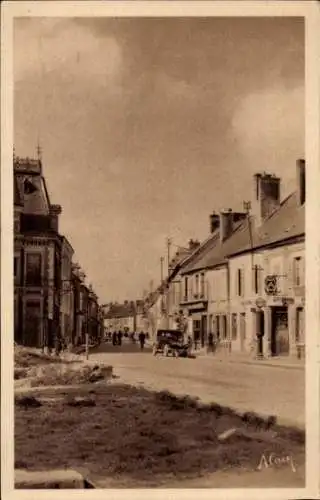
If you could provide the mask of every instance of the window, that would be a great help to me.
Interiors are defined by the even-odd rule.
[[[222,328],[222,338],[225,339],[227,338],[227,319],[226,315],[222,315],[221,317],[222,325],[221,324]]]
[[[205,295],[205,274],[203,273],[201,273],[200,291],[200,296],[203,298]]]
[[[201,324],[200,320],[193,320],[193,332],[194,340],[197,341],[200,339]]]
[[[238,314],[234,313],[232,315],[232,340],[236,340],[237,338],[237,315]]]
[[[29,253],[26,257],[26,285],[33,286],[41,286],[42,282],[42,275],[41,271],[42,257],[40,253]]]
[[[199,275],[197,275],[199,274],[195,275],[195,291],[194,295],[197,299],[199,295]]]
[[[293,275],[294,285],[296,286],[300,286],[303,284],[302,275],[302,261],[301,257],[295,257],[293,263]]]
[[[18,257],[14,257],[14,278],[16,279],[18,276]]]
[[[25,316],[25,326],[24,331],[25,339],[25,343],[30,346],[39,346],[41,343],[41,318],[40,301],[29,301],[26,303]]]
[[[220,317],[218,314],[216,317],[216,334],[218,339],[220,339]]]
[[[213,321],[213,316],[212,313],[209,317],[209,321],[208,325],[209,329],[209,333],[211,332],[212,334],[213,330],[213,325],[214,327],[213,323],[214,319]]]
[[[185,286],[184,293],[184,300],[187,300],[188,298],[188,277],[185,277],[185,283],[184,281]]]
[[[244,293],[243,287],[243,269],[238,269],[237,272],[237,295],[241,297],[242,295],[243,297],[243,291]]]
[[[255,265],[253,270],[254,276],[254,293],[257,294],[259,293],[260,289],[260,269],[258,265]]]

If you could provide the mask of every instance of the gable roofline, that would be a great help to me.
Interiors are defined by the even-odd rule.
[[[279,239],[269,243],[265,244],[258,245],[251,248],[248,248],[237,251],[227,255],[227,258],[231,258],[236,257],[240,255],[244,255],[253,251],[267,249],[276,248],[285,244],[287,245],[292,244],[299,242],[301,242],[305,240],[305,232],[303,232],[287,238],[285,238]]]
[[[226,257],[231,258],[234,256],[237,256],[266,248],[267,249],[272,247],[273,248],[280,246],[284,243],[286,244],[290,242],[294,243],[295,240],[300,239],[305,236],[305,230],[300,230],[293,234],[286,236],[283,232],[280,236],[276,236],[274,240],[264,241],[262,240],[261,233],[263,229],[268,223],[273,221],[275,217],[281,215],[281,210],[283,210],[290,201],[294,202],[297,195],[297,191],[294,191],[288,195],[280,204],[264,221],[262,225],[257,228],[252,227],[253,233],[253,239],[257,240],[251,245],[246,244],[241,246],[238,250],[233,251],[227,254]],[[300,210],[304,208],[304,205],[298,206],[298,204],[295,208],[296,210],[295,214],[298,214]]]
[[[216,258],[217,262],[213,264],[205,263],[207,264],[201,264],[201,260],[192,268],[183,272],[182,271],[182,275],[192,275],[198,272],[203,271],[214,268],[218,266],[224,265],[226,260],[226,254],[225,250],[230,241],[241,231],[239,230],[245,229],[247,222],[248,221],[245,219],[238,222],[235,226],[232,232],[229,237],[222,242],[220,242],[220,232],[219,227],[212,236],[215,236],[216,241],[214,242],[215,244],[208,250],[207,255],[208,255],[212,252],[218,252]],[[204,252],[203,259],[206,255]]]
[[[187,273],[183,271],[183,268],[187,266],[192,260],[194,258],[198,256],[201,252],[206,250],[207,246],[214,240],[216,239],[219,234],[219,229],[217,229],[214,233],[210,234],[210,236],[200,244],[200,246],[195,249],[191,254],[191,255],[187,256],[185,260],[181,263],[181,267],[180,270],[182,269],[181,275],[182,274],[187,274]]]

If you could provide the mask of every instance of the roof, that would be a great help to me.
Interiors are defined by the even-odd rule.
[[[184,274],[195,271],[198,269],[202,269],[206,267],[204,263],[210,254],[213,250],[215,248],[219,245],[220,241],[220,234],[218,229],[211,235],[209,239],[204,242],[198,250],[199,251],[194,253],[188,261],[187,265],[182,269],[182,274]]]
[[[231,236],[222,243],[220,243],[219,230],[212,236],[209,243],[205,249],[183,269],[182,274],[192,273],[200,270],[219,266],[225,264],[228,258],[256,249],[262,248],[281,243],[305,235],[305,205],[299,206],[298,202],[297,193],[293,193],[281,203],[278,209],[273,212],[260,227],[255,229],[253,224],[251,224],[252,244],[251,243],[249,224],[248,218],[241,222],[236,226]]]
[[[226,255],[230,256],[249,251],[252,249],[257,249],[284,242],[299,237],[305,237],[305,206],[298,203],[298,196],[295,191],[285,199],[281,204],[278,209],[273,212],[260,227],[252,231],[252,247],[250,241],[248,224],[246,222],[246,229],[244,229],[242,239],[232,239],[232,244],[228,250]]]

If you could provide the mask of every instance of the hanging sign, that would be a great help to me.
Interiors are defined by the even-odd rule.
[[[265,279],[265,291],[267,295],[276,295],[277,293],[277,276],[275,275],[267,275]]]

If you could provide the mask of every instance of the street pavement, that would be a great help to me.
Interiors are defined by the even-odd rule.
[[[178,395],[185,395],[196,396],[204,402],[213,402],[234,408],[240,411],[253,411],[266,416],[273,415],[277,416],[279,424],[296,426],[301,428],[305,427],[305,392],[304,388],[305,376],[304,370],[300,368],[290,370],[285,367],[225,361],[221,357],[209,356],[199,356],[193,359],[153,356],[149,346],[141,353],[138,346],[126,342],[121,346],[113,346],[109,344],[103,344],[90,354],[90,360],[106,363],[113,366],[115,375],[119,376],[118,382],[129,383],[154,390],[168,390]]]

